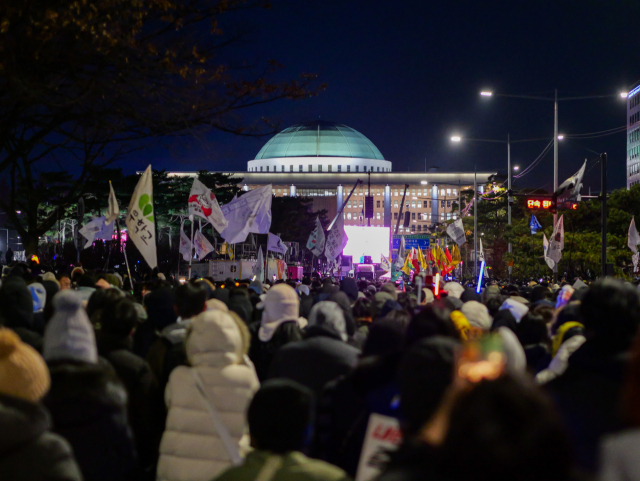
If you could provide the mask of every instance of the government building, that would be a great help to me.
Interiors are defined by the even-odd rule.
[[[271,184],[274,196],[301,196],[313,198],[313,211],[324,209],[328,210],[328,218],[332,219],[345,201],[344,218],[345,225],[363,225],[395,227],[398,220],[404,189],[408,185],[403,212],[410,212],[410,226],[405,229],[400,221],[399,233],[408,234],[428,233],[438,224],[455,218],[459,214],[453,210],[453,203],[458,201],[461,190],[472,189],[475,178],[480,191],[496,172],[448,172],[433,168],[426,172],[394,172],[392,164],[367,137],[349,126],[322,120],[317,120],[290,126],[270,139],[247,165],[247,171],[235,173],[243,178],[241,185],[244,191]],[[374,198],[374,219],[364,219],[364,203],[369,191]],[[358,180],[362,181],[347,201],[347,197]],[[173,175],[189,175],[177,172]]]

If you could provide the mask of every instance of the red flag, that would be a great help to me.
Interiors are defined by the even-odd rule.
[[[449,250],[447,246],[445,253],[448,263],[449,264],[453,263],[452,262],[452,257]]]

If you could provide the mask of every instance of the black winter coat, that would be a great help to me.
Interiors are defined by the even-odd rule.
[[[401,358],[401,353],[391,353],[385,356],[370,356],[360,359],[358,366],[351,372],[328,383],[318,401],[314,448],[314,455],[345,470],[351,477],[355,477],[370,415],[376,413],[394,417],[398,415],[396,403],[398,392],[396,380],[397,367]]]
[[[52,415],[54,431],[64,437],[71,445],[85,481],[133,480],[139,477],[134,441],[127,417],[127,396],[126,391],[113,369],[106,360],[102,360],[97,364],[91,364],[61,361],[49,364],[51,379],[51,388],[43,402]]]
[[[27,481],[82,481],[82,477],[79,467],[74,459],[71,447],[62,437],[50,432],[51,424],[49,416],[45,409],[40,405],[10,396],[0,395],[0,479]]]
[[[563,375],[545,384],[545,388],[552,396],[568,428],[572,439],[578,465],[582,469],[592,473],[596,473],[600,440],[603,435],[621,429],[623,425],[621,409],[621,391],[624,380],[626,364],[629,358],[628,353],[613,350],[595,338],[584,343],[569,359],[569,366]]]
[[[128,401],[128,413],[129,423],[133,431],[140,464],[147,471],[153,471],[157,463],[159,446],[164,427],[163,406],[155,377],[147,361],[132,352],[132,342],[130,338],[120,339],[108,334],[100,334],[98,338],[98,353],[110,362],[119,378],[126,388]]]
[[[305,340],[290,343],[282,347],[276,352],[269,371],[269,378],[287,378],[297,382],[309,388],[315,392],[316,396],[320,395],[325,385],[330,381],[349,372],[357,365],[360,351],[344,342],[335,330],[321,326],[311,326],[305,330]]]
[[[249,353],[249,356],[255,367],[258,378],[262,384],[268,377],[271,364],[276,353],[282,346],[302,339],[302,332],[296,320],[284,322],[278,326],[270,340],[266,342],[261,341],[258,336],[260,326],[260,322],[256,322],[250,326],[250,331],[252,336]]]

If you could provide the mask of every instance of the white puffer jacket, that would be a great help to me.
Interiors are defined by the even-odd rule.
[[[160,448],[160,456],[157,473],[157,481],[210,481],[232,463],[219,434],[215,428],[204,398],[198,389],[191,371],[195,370],[199,375],[210,404],[214,405],[243,457],[249,446],[245,413],[249,403],[260,385],[253,365],[243,353],[243,341],[236,323],[229,314],[218,310],[202,312],[190,325],[185,347],[188,360],[192,367],[180,366],[171,373],[164,397],[168,407],[168,417]]]

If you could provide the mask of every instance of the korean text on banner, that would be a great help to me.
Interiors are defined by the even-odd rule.
[[[203,259],[205,256],[214,250],[213,246],[211,244],[205,236],[197,229],[194,236],[194,246],[199,259]]]
[[[459,218],[454,222],[449,225],[446,230],[447,233],[452,239],[456,244],[461,245],[465,243],[466,239],[462,218]]]
[[[185,261],[188,262],[192,254],[191,253],[192,248],[191,241],[184,232],[184,231],[181,227],[180,232],[180,240],[179,251]]]
[[[152,170],[150,164],[141,177],[135,189],[130,202],[127,213],[126,222],[128,239],[131,239],[138,249],[149,266],[152,269],[157,267],[157,261],[153,204]]]
[[[369,419],[356,474],[355,481],[369,481],[378,477],[385,465],[390,460],[389,453],[397,450],[402,440],[402,435],[400,430],[399,421],[395,418],[373,413]]]
[[[325,254],[328,261],[334,261],[342,252],[347,243],[348,238],[344,230],[344,219],[343,214],[339,214],[337,219],[327,237],[325,250]]]
[[[316,220],[316,225],[309,238],[306,247],[311,251],[314,256],[320,256],[324,250],[325,244],[325,234],[318,216]]]

